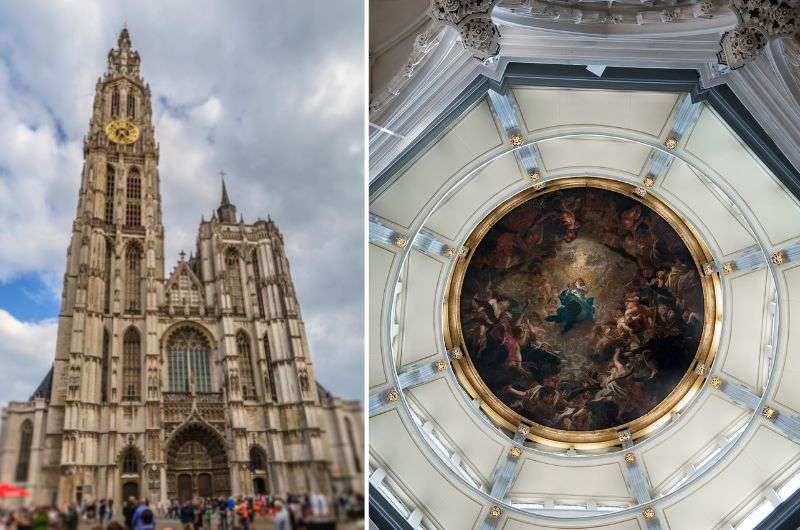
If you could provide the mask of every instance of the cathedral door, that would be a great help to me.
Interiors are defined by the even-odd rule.
[[[198,475],[197,488],[198,486],[198,495],[201,497],[212,497],[213,493],[211,475],[208,473],[202,473]]]
[[[194,423],[179,429],[169,443],[166,457],[168,497],[186,500],[198,496],[202,497],[215,496],[227,496],[231,493],[230,482],[230,469],[223,439],[215,430],[204,424]]]
[[[193,496],[193,491],[192,476],[189,474],[180,474],[177,479],[178,483],[178,497],[180,501],[192,500]]]
[[[125,501],[130,498],[139,499],[139,488],[137,482],[130,481],[124,483],[122,487],[122,497]]]
[[[254,491],[256,495],[261,495],[267,493],[265,481],[263,477],[258,477],[253,480],[254,486]]]

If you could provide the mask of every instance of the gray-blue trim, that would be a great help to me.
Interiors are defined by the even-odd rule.
[[[370,197],[387,185],[395,175],[442,133],[472,105],[485,95],[489,87],[503,94],[508,87],[521,86],[539,86],[670,92],[686,92],[691,94],[693,102],[705,102],[711,106],[787,188],[794,195],[800,199],[800,170],[794,167],[726,84],[720,85],[706,89],[701,86],[698,72],[694,70],[674,69],[621,68],[607,67],[601,77],[597,77],[582,66],[514,63],[508,65],[500,84],[484,76],[478,77],[391,163],[370,183]]]
[[[381,530],[415,530],[408,522],[397,510],[382,494],[376,487],[371,484],[369,486],[369,519],[375,526]]]

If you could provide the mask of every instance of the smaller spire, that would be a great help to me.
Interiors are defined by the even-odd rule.
[[[230,201],[228,195],[224,178],[225,176],[225,171],[220,171],[222,187],[222,192],[221,203],[217,211],[220,222],[235,224],[236,222],[236,207]]]

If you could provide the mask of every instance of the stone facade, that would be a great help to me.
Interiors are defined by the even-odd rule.
[[[84,163],[77,211],[67,255],[55,358],[52,370],[28,402],[11,402],[3,412],[0,436],[0,480],[28,488],[32,504],[111,498],[117,503],[132,495],[157,501],[199,495],[362,491],[363,451],[361,404],[334,398],[317,384],[281,233],[272,220],[243,223],[223,186],[221,205],[208,221],[201,221],[195,254],[182,256],[169,276],[164,275],[164,249],[158,164],[159,154],[152,123],[151,92],[139,72],[140,59],[124,29],[108,58],[108,71],[97,82],[90,129],[84,143]],[[121,137],[108,130],[114,122],[124,123]]]

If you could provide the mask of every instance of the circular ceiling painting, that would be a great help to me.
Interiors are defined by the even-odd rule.
[[[449,297],[450,318],[468,355],[457,371],[491,411],[512,427],[521,421],[531,424],[534,436],[565,443],[617,441],[617,430],[641,431],[673,408],[700,377],[697,363],[710,361],[710,348],[717,315],[713,280],[701,273],[698,263],[709,259],[703,247],[674,212],[648,194],[644,198],[634,195],[629,185],[598,179],[570,179],[540,192],[529,190],[505,203],[480,224],[466,244],[473,251],[456,266]]]

